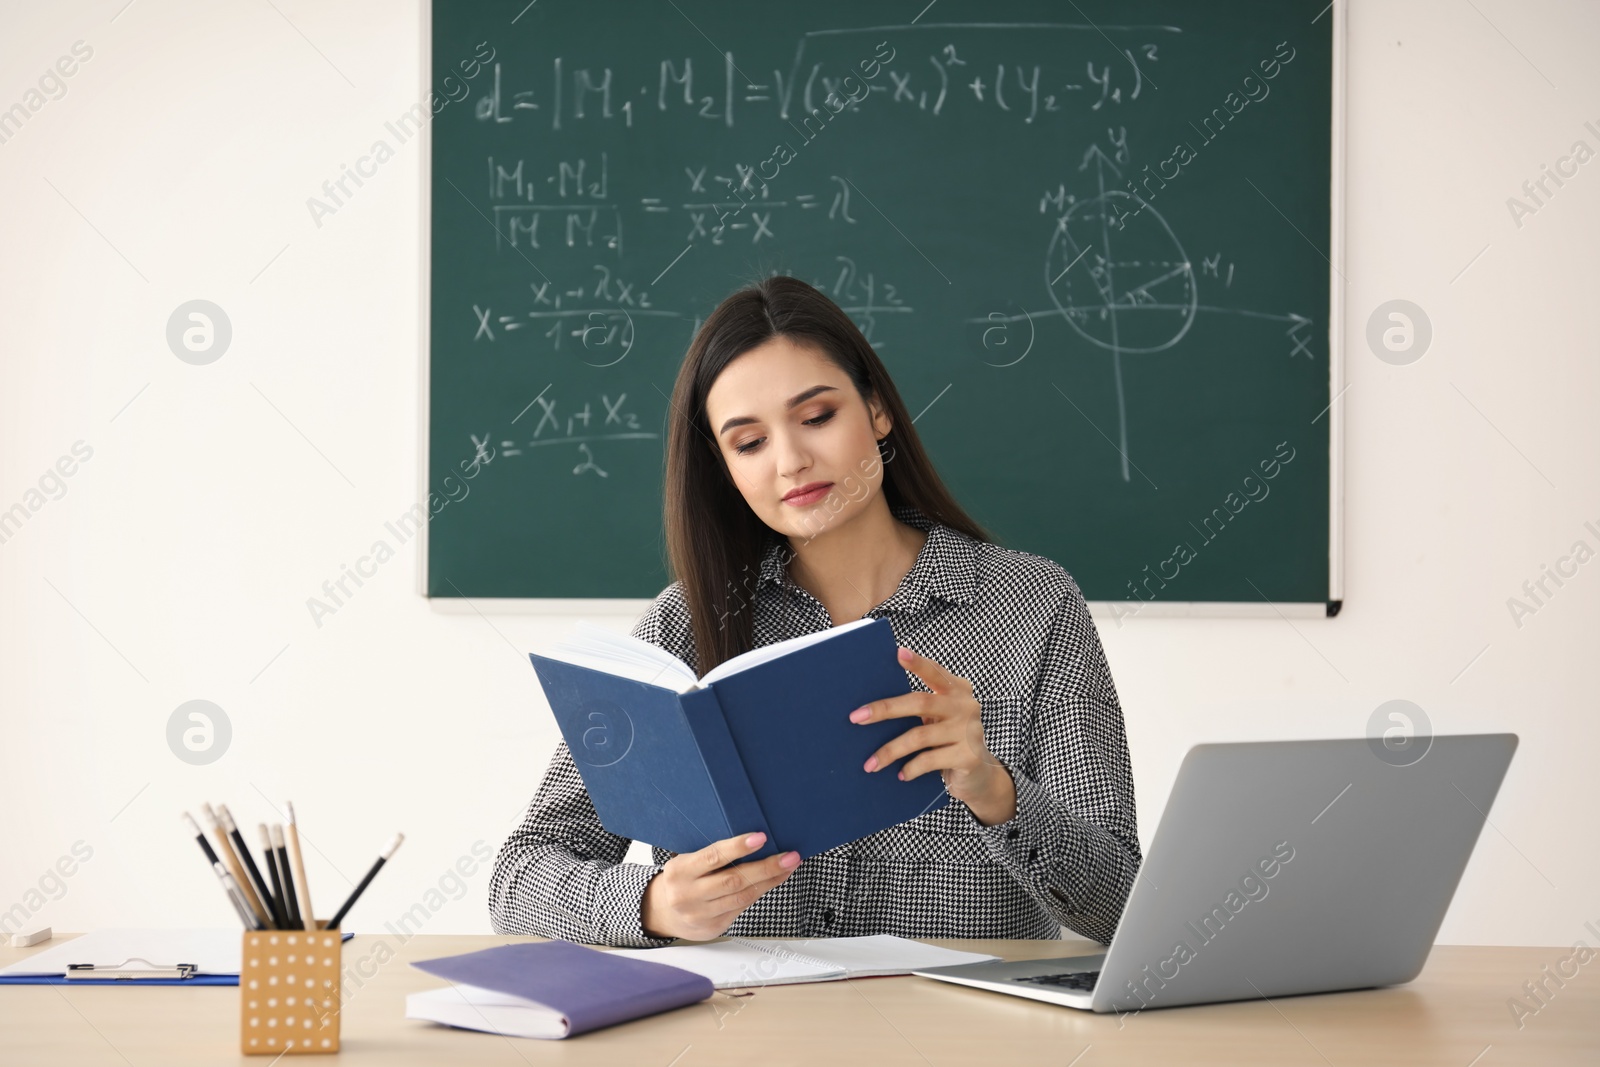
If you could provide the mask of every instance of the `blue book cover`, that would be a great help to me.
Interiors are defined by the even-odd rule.
[[[905,757],[869,774],[861,766],[878,747],[921,722],[916,716],[855,725],[847,716],[861,704],[912,692],[889,621],[874,619],[835,628],[839,632],[714,678],[681,692],[675,675],[656,685],[531,652],[529,657],[603,825],[609,832],[682,853],[743,833],[764,831],[768,840],[751,858],[795,850],[803,859],[945,806],[950,799],[937,772],[904,783],[896,777]]]

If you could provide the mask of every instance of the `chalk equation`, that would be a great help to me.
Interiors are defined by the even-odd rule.
[[[684,115],[734,128],[746,110],[784,120],[817,114],[831,97],[858,108],[867,96],[878,93],[891,107],[939,116],[962,107],[1031,125],[1051,115],[1091,115],[1133,104],[1153,85],[1163,40],[1182,32],[1175,26],[1094,25],[1086,23],[927,23],[813,31],[804,35],[787,70],[774,66],[752,81],[729,50],[716,63],[696,63],[694,55],[662,58],[643,69],[624,72],[612,67],[575,66],[559,55],[546,62],[494,61],[486,93],[474,102],[474,115],[480,123],[540,122],[557,131],[584,123],[614,123],[626,129],[658,117]],[[806,59],[807,47],[853,35],[878,40],[873,56],[854,63]],[[992,57],[994,50],[969,39],[1007,36],[1022,38],[1050,56],[1043,62]],[[1112,58],[1107,58],[1109,34],[1117,34]]]
[[[597,249],[624,255],[624,205],[609,198],[609,154],[601,151],[598,163],[586,158],[558,161],[553,171],[542,176],[546,188],[540,196],[540,184],[526,161],[487,157],[488,198],[493,216],[496,248],[542,250],[547,247]],[[756,166],[735,162],[732,174],[712,173],[709,164],[681,166],[683,187],[678,197],[640,197],[630,206],[643,216],[674,215],[680,217],[684,241],[720,246],[738,241],[751,245],[779,238],[775,218],[819,209],[826,218],[854,226],[848,182],[840,175],[829,175],[827,192],[798,192],[786,197],[773,197],[770,183],[760,176]],[[749,218],[740,218],[748,207]]]
[[[441,311],[441,323],[459,315],[476,354],[579,358],[590,368],[614,367],[648,339],[651,351],[679,350],[700,326],[699,313],[651,292],[695,248],[784,251],[798,235],[852,250],[865,222],[914,243],[892,220],[892,202],[868,200],[852,174],[827,173],[839,152],[807,145],[855,112],[919,118],[913,130],[959,119],[1020,131],[1047,129],[1060,138],[1067,122],[1104,129],[1069,173],[1037,196],[1038,242],[1027,254],[1031,293],[1009,285],[1017,314],[966,319],[993,325],[1058,316],[1078,345],[1106,357],[1114,389],[1121,479],[1131,481],[1130,413],[1123,363],[1178,348],[1205,313],[1283,322],[1289,358],[1314,361],[1312,319],[1297,312],[1226,306],[1240,266],[1215,248],[1193,257],[1182,238],[1184,227],[1155,206],[1158,188],[1180,176],[1188,158],[1167,157],[1137,170],[1119,117],[1153,105],[1163,62],[1183,40],[1181,27],[1078,22],[949,23],[919,23],[803,33],[787,65],[741,64],[733,51],[661,55],[614,65],[562,55],[496,57],[463,124],[510,128],[482,158],[481,185],[468,202],[492,222],[497,264],[532,267],[538,279]],[[856,256],[838,254],[832,272],[785,265],[834,299],[877,350],[887,348],[884,324],[917,317],[902,282]],[[661,158],[660,131],[626,132],[655,124],[683,132],[702,123],[725,131],[776,130],[781,143],[758,163],[721,159],[704,147]],[[503,442],[511,454],[555,443],[572,447],[576,474],[608,475],[593,445],[604,438],[658,436],[603,420],[605,434],[589,434],[587,416],[559,434],[543,409],[532,440]],[[1028,234],[1037,223],[1015,201],[995,219],[997,232]],[[586,147],[538,151],[548,131],[592,134],[571,140]],[[627,254],[628,237],[659,257],[641,270]],[[803,178],[783,170],[806,153],[817,153]],[[645,144],[648,174],[638,174],[634,147]],[[949,207],[963,206],[963,190],[949,189]],[[1034,350],[1032,332],[1013,363]],[[1195,132],[1210,141],[1210,118]]]
[[[874,337],[879,315],[912,315],[915,308],[905,303],[897,284],[886,281],[880,282],[874,270],[863,270],[851,256],[835,255],[838,270],[830,277],[810,279],[812,285],[826,294],[854,321],[867,341],[881,352],[887,343]]]
[[[636,319],[681,319],[687,317],[682,313],[652,306],[648,289],[605,264],[594,264],[592,270],[598,277],[591,283],[561,286],[549,279],[528,283],[529,302],[521,309],[488,303],[471,305],[472,343],[492,345],[525,329],[549,343],[548,352],[559,353],[568,347],[577,347],[591,366],[608,366],[628,356],[636,341]]]
[[[486,463],[495,457],[514,458],[532,450],[554,446],[576,446],[576,451],[582,458],[572,470],[574,477],[589,474],[608,478],[608,473],[597,461],[590,444],[605,441],[657,440],[661,434],[644,429],[636,412],[626,409],[627,393],[599,395],[599,407],[586,398],[581,407],[572,404],[564,408],[541,392],[523,414],[536,413],[532,430],[523,438],[501,437],[496,450],[492,432],[468,434],[477,461]]]

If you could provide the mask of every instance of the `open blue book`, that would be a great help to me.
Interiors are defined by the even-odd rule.
[[[765,832],[767,840],[751,859],[793,850],[805,858],[911,819],[949,803],[940,774],[930,773],[905,783],[896,776],[905,758],[869,774],[861,766],[886,741],[921,723],[915,716],[855,725],[847,716],[862,704],[911,692],[890,624],[885,619],[865,619],[752,650],[725,662],[698,680],[689,666],[653,644],[580,622],[572,639],[529,656],[601,822],[611,832],[682,854],[742,833]]]

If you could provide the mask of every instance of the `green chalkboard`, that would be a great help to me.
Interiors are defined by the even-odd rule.
[[[783,6],[700,0],[642,4],[453,0],[432,9],[430,97],[422,120],[430,127],[427,595],[441,597],[650,598],[667,583],[660,516],[667,397],[693,331],[717,301],[753,277],[784,272],[814,283],[848,311],[885,361],[937,466],[961,503],[1004,544],[1060,561],[1090,599],[1317,604],[1330,602],[1330,279],[1335,16],[1325,2],[940,2],[912,22],[917,4],[828,0]]]

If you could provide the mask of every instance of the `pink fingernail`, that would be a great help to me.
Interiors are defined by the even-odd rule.
[[[745,840],[747,847],[757,847],[764,841],[764,835],[758,832],[748,836]]]
[[[864,722],[870,715],[870,709],[863,707],[852,712],[849,717],[851,721],[858,724]]]
[[[870,757],[864,765],[864,771],[871,772],[875,770],[877,766],[877,762],[876,757]]]
[[[791,852],[784,855],[779,862],[781,867],[791,869],[799,865],[800,858],[797,852]]]

